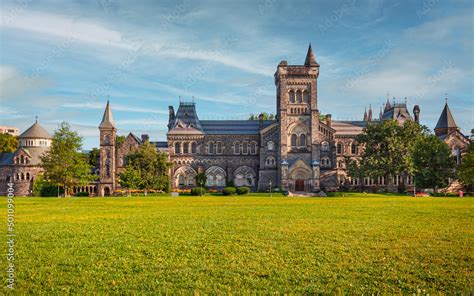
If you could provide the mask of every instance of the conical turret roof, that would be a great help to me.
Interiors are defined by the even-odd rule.
[[[436,125],[435,129],[450,128],[458,128],[458,127],[455,122],[451,112],[449,108],[447,101]]]
[[[316,62],[314,54],[312,50],[311,44],[310,42],[308,49],[307,56],[306,54],[305,64],[303,65],[307,66],[318,65]]]
[[[115,124],[113,119],[112,112],[110,105],[109,100],[107,100],[107,104],[104,112],[102,120],[99,126],[99,128],[115,128]]]
[[[19,138],[37,138],[48,139],[52,139],[52,137],[37,121],[19,136]]]

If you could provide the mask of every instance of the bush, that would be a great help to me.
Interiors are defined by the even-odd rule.
[[[43,175],[38,175],[36,179],[34,181],[33,188],[33,192],[34,196],[49,197],[53,197],[58,196],[58,187],[55,185],[45,180],[44,179]],[[63,188],[59,188],[60,194],[64,194],[64,192]]]
[[[247,194],[250,192],[250,188],[248,187],[238,187],[237,189],[236,187],[236,192],[238,195],[242,195]]]
[[[199,195],[203,194],[203,195],[207,193],[207,189],[202,187],[194,187],[196,188],[192,188],[191,193],[191,195],[195,196],[199,196]]]
[[[222,192],[224,196],[225,195],[234,195],[236,192],[236,188],[234,187],[225,187]]]
[[[89,195],[89,193],[87,192],[78,192],[74,195],[77,197],[88,197]]]

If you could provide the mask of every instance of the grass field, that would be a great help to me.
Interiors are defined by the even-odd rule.
[[[222,197],[72,198],[16,198],[15,218],[16,222],[15,291],[23,293],[79,293],[108,291],[125,293],[139,290],[153,292],[184,293],[261,292],[313,293],[326,292],[371,293],[376,292],[431,293],[436,292],[473,294],[474,198],[425,198],[367,195],[335,198],[300,198],[253,196]],[[2,215],[5,226],[0,227],[4,238],[6,229],[6,199],[2,197]],[[2,266],[6,265],[6,257],[2,256]],[[2,279],[5,284],[6,273],[2,271]],[[6,244],[2,243],[3,255],[6,251]]]

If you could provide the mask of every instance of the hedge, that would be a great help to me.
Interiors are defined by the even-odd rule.
[[[224,196],[225,195],[234,195],[236,192],[236,188],[234,187],[225,187],[222,192]]]
[[[202,187],[194,187],[196,188],[192,188],[191,193],[191,195],[196,196],[198,196],[202,194],[206,194],[207,193],[207,189]]]
[[[241,195],[248,194],[250,192],[250,188],[248,187],[239,187],[236,189],[236,193],[239,195]]]

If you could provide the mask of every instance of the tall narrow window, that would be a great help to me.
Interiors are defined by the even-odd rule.
[[[208,148],[209,154],[214,154],[215,152],[215,147],[213,142],[209,142],[208,144]]]
[[[183,152],[184,154],[188,154],[189,152],[189,143],[183,143]]]
[[[300,137],[300,147],[306,147],[306,136],[305,134],[301,134]]]
[[[290,104],[291,103],[295,103],[295,94],[293,90],[292,89],[289,93]]]
[[[191,153],[193,154],[197,153],[197,145],[194,141],[192,144],[191,142]]]
[[[338,143],[336,147],[336,153],[339,154],[343,154],[343,147],[342,143]]]
[[[304,102],[307,102],[305,103],[309,102],[309,95],[308,91],[304,91],[303,94],[303,98]]]
[[[257,154],[257,144],[256,142],[252,142],[250,148],[250,153],[253,155]]]
[[[216,145],[216,153],[218,154],[222,154],[223,146],[222,142],[217,142]]]
[[[234,155],[235,153],[236,155],[240,153],[240,146],[239,142],[234,142],[233,147],[234,151]]]
[[[321,143],[321,150],[324,151],[329,151],[329,143],[326,141],[325,141]]]
[[[354,143],[352,143],[351,146],[351,154],[357,154],[358,152],[357,145]]]
[[[244,154],[248,154],[248,144],[249,143],[245,142],[241,145],[243,145],[242,148],[242,153]]]
[[[297,147],[297,136],[296,134],[292,134],[291,137],[291,146],[295,148]]]
[[[297,99],[297,103],[302,103],[302,93],[301,91],[297,91],[296,94]]]
[[[175,154],[180,154],[181,152],[181,147],[180,143],[175,143]]]

